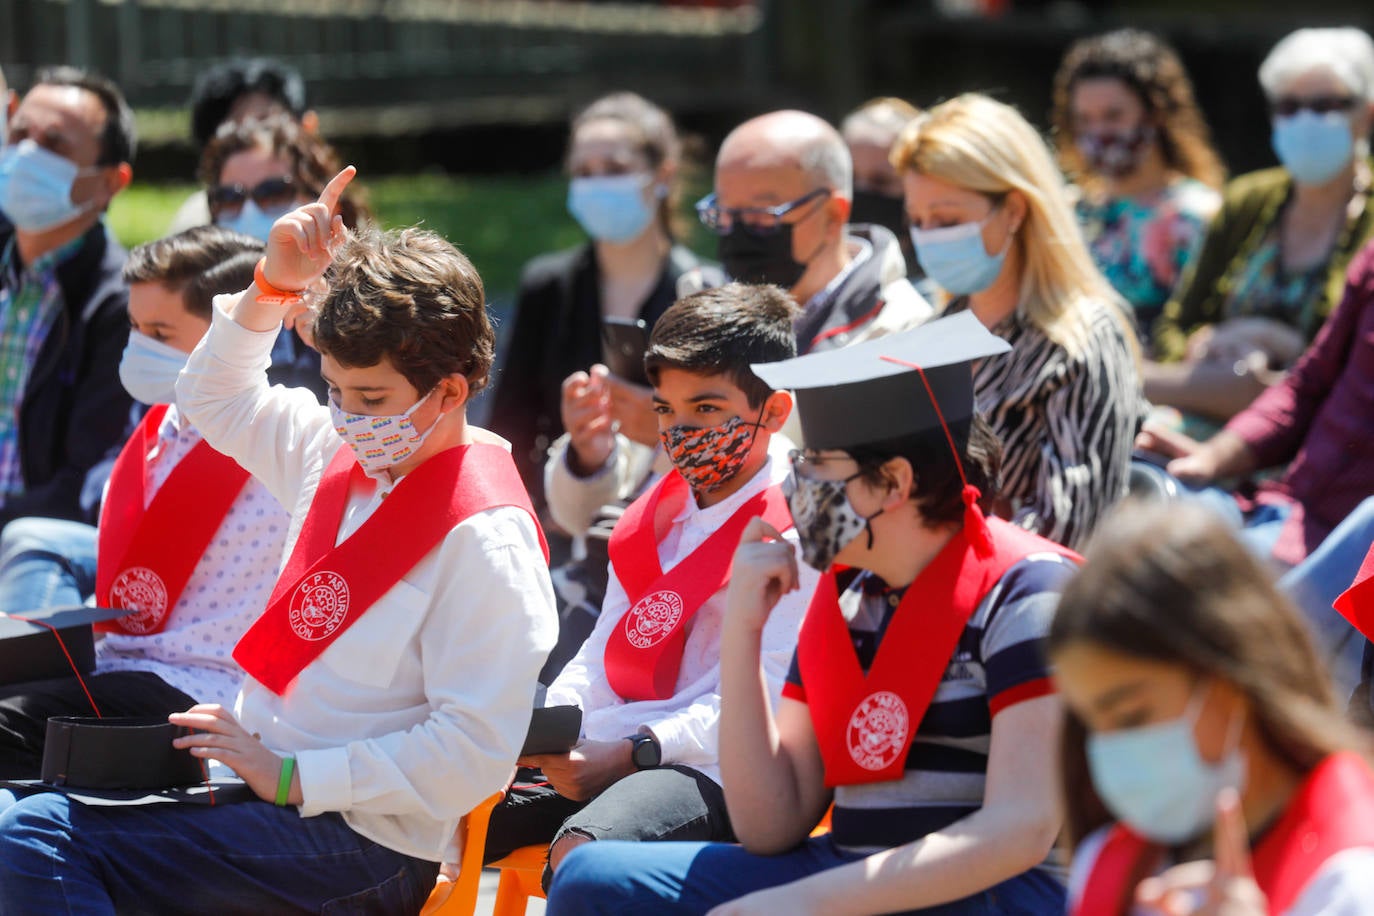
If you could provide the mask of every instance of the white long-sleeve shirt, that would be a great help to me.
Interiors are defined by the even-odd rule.
[[[459,818],[504,784],[510,773],[528,725],[537,674],[555,640],[557,624],[552,591],[534,523],[524,511],[502,506],[465,519],[302,671],[285,696],[278,696],[248,676],[236,705],[240,722],[273,750],[295,755],[303,794],[302,817],[336,810],[356,832],[397,852],[433,861],[453,861],[453,837]],[[225,311],[238,297],[218,298],[210,332],[193,354],[178,382],[178,404],[214,447],[240,461],[293,513],[284,553],[289,556],[327,463],[343,445],[327,412],[308,391],[268,387],[265,374],[276,330],[256,333],[236,324]],[[336,544],[358,529],[392,487],[383,475],[375,489],[350,492]]]
[[[610,633],[620,624],[631,603],[612,565],[605,600],[593,632],[547,691],[545,706],[572,704],[583,709],[583,735],[589,740],[616,740],[635,733],[642,725],[649,728],[662,746],[662,763],[688,765],[719,783],[718,730],[720,703],[719,646],[725,611],[725,587],[708,598],[688,624],[682,660],[673,696],[663,700],[624,701],[610,686],[603,662]],[[690,497],[671,523],[657,550],[662,569],[668,571],[686,558],[734,514],[743,503],[767,487],[781,482],[790,470],[785,456],[792,443],[777,435],[770,444],[770,459],[740,491],[718,504],[702,510]],[[762,661],[773,701],[776,706],[796,643],[801,622],[819,579],[819,573],[799,562],[800,588],[781,597],[762,633]],[[785,535],[795,543],[795,531]]]

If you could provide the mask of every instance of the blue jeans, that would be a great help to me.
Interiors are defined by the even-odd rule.
[[[43,608],[79,605],[95,592],[97,535],[95,528],[83,523],[39,517],[28,517],[14,520],[4,527],[0,540],[0,612],[20,613]]]
[[[350,829],[336,812],[302,819],[297,810],[256,801],[212,807],[160,804],[132,807],[90,807],[49,792],[23,797],[0,814],[0,915],[109,916],[118,913],[261,915],[268,914],[417,914],[434,884],[439,864],[405,856],[364,838]]]
[[[1212,509],[1236,529],[1237,535],[1250,551],[1266,562],[1273,563],[1270,554],[1291,511],[1291,507],[1262,504],[1247,514],[1243,514],[1233,495],[1222,489],[1215,487],[1193,489],[1184,487],[1185,496]]]
[[[829,835],[809,839],[793,851],[775,856],[757,856],[736,845],[676,842],[652,844],[610,841],[588,843],[572,851],[556,872],[548,900],[549,916],[578,916],[602,914],[657,916],[661,914],[702,914],[717,905],[763,889],[780,886],[864,858],[838,850]],[[1066,906],[1065,888],[1055,878],[1034,869],[966,899],[910,912],[924,916],[1061,916]]]
[[[1302,609],[1310,624],[1319,650],[1331,671],[1341,699],[1347,698],[1360,679],[1360,663],[1365,640],[1333,607],[1334,600],[1351,584],[1374,540],[1374,497],[1363,500],[1303,562],[1294,567],[1280,579],[1279,585]]]

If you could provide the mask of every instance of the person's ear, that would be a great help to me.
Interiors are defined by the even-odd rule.
[[[1368,139],[1374,124],[1374,102],[1370,102],[1361,109],[1356,108],[1356,115],[1352,122],[1352,132],[1357,140]]]
[[[781,431],[792,411],[794,400],[790,391],[784,390],[777,390],[772,392],[764,402],[761,423],[764,429],[771,434],[775,434]]]
[[[1015,234],[1024,225],[1029,208],[1026,198],[1019,190],[1013,189],[1006,193],[1003,203],[1003,207],[1008,217],[1008,233]]]
[[[882,468],[884,476],[889,482],[889,487],[881,505],[884,511],[889,511],[909,501],[913,496],[916,483],[914,470],[907,458],[899,456],[894,456],[883,463]]]
[[[653,187],[665,189],[661,194],[666,197],[678,175],[679,165],[675,160],[665,159],[654,171],[652,177]]]
[[[105,187],[108,194],[111,199],[131,183],[133,175],[131,164],[124,162],[109,168],[104,174]]]
[[[440,380],[441,397],[440,406],[441,413],[447,413],[452,410],[462,408],[469,398],[470,388],[467,377],[461,373],[453,373]]]
[[[834,238],[843,236],[845,228],[848,222],[852,209],[852,201],[832,193],[826,205],[827,214],[830,220],[830,226],[827,232],[828,237]]]
[[[303,131],[311,135],[319,136],[319,117],[317,112],[312,109],[304,111],[300,119],[300,123]]]

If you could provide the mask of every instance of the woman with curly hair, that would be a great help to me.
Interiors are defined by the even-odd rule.
[[[1096,264],[1131,305],[1145,340],[1221,200],[1217,190],[1225,174],[1182,63],[1174,50],[1153,34],[1134,29],[1123,29],[1077,41],[1067,52],[1055,78],[1053,122],[1060,164],[1082,189],[1076,210]]]
[[[214,224],[265,241],[273,222],[291,210],[316,200],[330,179],[343,168],[335,149],[287,115],[275,115],[265,118],[223,123],[203,152],[199,170]],[[305,344],[294,329],[283,328],[272,351],[273,381],[310,390],[323,402],[327,394],[320,373],[319,354]],[[339,200],[339,213],[350,230],[371,221],[371,214],[352,185]]]
[[[198,177],[206,187],[212,222],[264,241],[273,222],[290,210],[315,200],[343,165],[333,147],[289,117],[280,115],[223,124],[202,153]],[[351,186],[340,201],[340,213],[347,227],[354,228],[370,219],[370,212]]]

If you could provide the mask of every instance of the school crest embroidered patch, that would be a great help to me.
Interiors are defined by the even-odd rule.
[[[906,704],[900,696],[890,691],[878,691],[864,698],[852,714],[846,732],[848,750],[854,762],[866,770],[879,771],[891,766],[905,747],[910,725],[909,715]]]
[[[349,606],[349,590],[345,579],[335,572],[322,571],[310,576],[300,583],[290,602],[288,619],[293,632],[302,639],[309,641],[324,639],[336,631],[346,618]]]
[[[683,600],[675,591],[661,590],[645,595],[627,613],[624,619],[625,634],[631,645],[639,649],[649,648],[664,639],[674,628],[683,615]]]
[[[153,570],[142,566],[126,568],[116,578],[111,585],[109,593],[111,604],[117,608],[132,609],[136,612],[120,618],[120,624],[127,632],[138,635],[154,631],[166,613],[168,601],[167,590],[162,578]]]

